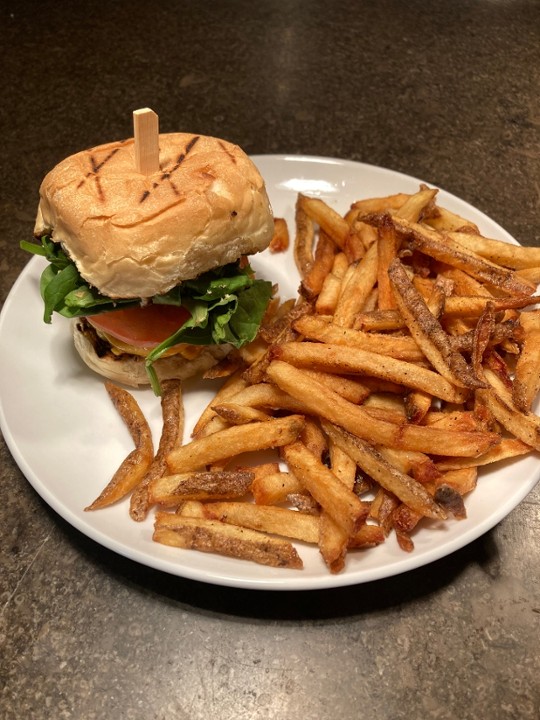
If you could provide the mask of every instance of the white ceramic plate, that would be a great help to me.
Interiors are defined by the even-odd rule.
[[[415,549],[410,555],[400,550],[392,537],[382,546],[363,552],[350,553],[344,573],[329,575],[316,548],[297,544],[305,566],[301,571],[268,568],[253,563],[167,547],[152,542],[152,518],[141,524],[130,520],[126,501],[105,510],[85,514],[84,509],[97,495],[126,454],[132,449],[132,441],[108,398],[101,379],[86,369],[73,350],[67,321],[56,315],[52,325],[42,323],[42,303],[37,284],[44,260],[36,257],[31,260],[11,290],[0,317],[0,425],[12,455],[31,484],[47,503],[78,530],[104,546],[142,564],[180,576],[210,583],[256,589],[290,590],[324,588],[360,583],[391,576],[426,564],[447,555],[476,539],[505,517],[532,490],[540,475],[540,464],[534,455],[482,473],[477,488],[467,499],[468,518],[460,522],[433,523],[414,534]],[[295,200],[299,191],[323,197],[339,211],[345,211],[353,200],[365,197],[416,191],[421,181],[392,171],[348,161],[302,156],[262,156],[254,158],[265,179],[276,216],[284,216],[292,223]],[[265,252],[252,260],[258,275],[279,283],[282,298],[295,296],[299,281],[291,254],[271,255]],[[441,190],[439,203],[477,223],[485,234],[513,243],[512,237],[481,212]],[[186,389],[187,439],[193,422],[211,397],[216,385],[192,382]],[[160,430],[160,409],[158,401],[149,390],[134,393],[151,424],[157,442]]]

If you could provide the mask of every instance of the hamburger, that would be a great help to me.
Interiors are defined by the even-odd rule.
[[[133,387],[150,383],[158,394],[160,380],[188,378],[214,365],[234,347],[238,348],[254,339],[272,293],[272,283],[255,278],[246,257],[267,248],[273,233],[273,217],[264,182],[255,165],[238,146],[217,138],[181,133],[159,135],[159,171],[146,176],[136,171],[134,139],[105,144],[70,156],[53,168],[42,181],[34,234],[37,242],[21,242],[22,248],[49,260],[40,280],[45,322],[50,323],[54,312],[71,319],[75,348],[87,366],[101,375]]]

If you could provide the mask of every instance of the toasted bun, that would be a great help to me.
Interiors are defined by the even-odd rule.
[[[100,375],[117,382],[133,387],[149,385],[149,380],[144,363],[144,359],[138,356],[125,354],[116,356],[109,352],[99,357],[96,351],[95,332],[79,320],[73,320],[71,326],[75,348],[82,359],[89,368]],[[175,355],[157,360],[153,365],[160,381],[175,379],[184,380],[204,372],[214,365],[221,359],[226,356],[230,349],[228,345],[204,346],[198,356],[189,360],[184,358],[180,355]]]
[[[183,280],[191,279],[208,270],[234,261],[244,254],[250,254],[266,249],[272,236],[273,224],[270,206],[263,180],[253,163],[239,147],[223,140],[197,135],[177,133],[160,135],[160,172],[147,176],[135,172],[134,139],[99,146],[68,157],[49,172],[42,182],[35,234],[51,233],[53,240],[60,243],[77,266],[82,277],[102,293],[114,298],[147,297],[166,292]]]

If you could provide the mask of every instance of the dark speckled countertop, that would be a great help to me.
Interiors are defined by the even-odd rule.
[[[2,304],[28,259],[18,248],[19,240],[31,237],[41,177],[61,159],[74,151],[131,134],[131,110],[148,105],[159,112],[162,132],[182,129],[229,138],[253,154],[304,154],[346,158],[394,169],[436,184],[473,204],[509,231],[520,243],[540,246],[538,211],[540,196],[540,3],[532,0],[375,1],[263,0],[74,3],[21,1],[1,4],[0,291]],[[454,554],[411,572],[375,582],[338,589],[286,593],[256,592],[205,584],[160,573],[117,555],[79,533],[45,504],[27,482],[2,441],[0,448],[0,717],[33,719],[220,720],[361,718],[457,720],[537,720],[540,706],[540,496],[537,488],[496,527]]]

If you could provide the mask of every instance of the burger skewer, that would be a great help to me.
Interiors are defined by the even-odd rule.
[[[149,108],[143,108],[133,111],[133,117],[135,152],[135,163],[137,172],[146,175],[151,175],[159,171],[159,119],[157,114]]]

